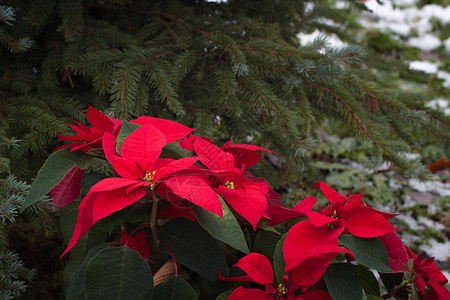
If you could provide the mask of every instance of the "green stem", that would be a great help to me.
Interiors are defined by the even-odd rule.
[[[403,280],[400,284],[395,286],[392,290],[392,291],[382,296],[381,298],[385,299],[389,299],[390,297],[394,297],[396,294],[398,292],[407,286],[407,285],[415,280],[416,275],[414,274],[408,279]]]
[[[151,216],[150,223],[150,227],[155,244],[156,252],[156,263],[159,268],[161,265],[161,256],[160,245],[160,241],[157,229],[157,213],[159,200],[156,194],[155,189],[155,185],[152,184],[151,187],[152,196],[153,200]]]

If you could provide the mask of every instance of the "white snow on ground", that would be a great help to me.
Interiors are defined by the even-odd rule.
[[[443,42],[445,48],[448,55],[449,54],[450,56],[450,37],[445,40]]]
[[[425,182],[414,179],[410,179],[409,181],[409,185],[415,190],[421,192],[430,192],[436,194],[437,194],[442,197],[446,196],[450,196],[450,184],[446,184],[439,181],[429,181]]]
[[[436,260],[445,261],[450,258],[450,241],[448,241],[444,243],[440,243],[434,239],[430,239],[428,244],[422,244],[419,248],[430,256],[435,258]]]

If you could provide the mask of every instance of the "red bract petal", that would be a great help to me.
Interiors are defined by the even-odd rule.
[[[307,215],[309,218],[311,224],[317,227],[320,227],[325,225],[329,223],[336,223],[337,221],[337,220],[331,217],[326,216],[321,214],[314,211],[310,211]]]
[[[145,116],[140,116],[139,118],[130,122],[135,124],[144,125],[150,123],[162,132],[167,140],[167,143],[172,143],[177,141],[181,139],[196,129],[192,129],[176,122],[169,120],[151,117]]]
[[[187,158],[183,158],[176,160],[174,160],[164,167],[158,169],[153,179],[155,182],[160,180],[162,178],[170,175],[176,172],[186,169],[195,163],[198,159],[197,157],[185,157]]]
[[[196,138],[193,143],[193,147],[200,161],[211,170],[233,170],[235,166],[234,157],[229,153],[225,152],[212,143],[200,138]]]
[[[176,176],[164,180],[164,184],[175,194],[205,209],[206,210],[216,214],[223,219],[223,210],[222,205],[220,201],[216,192],[210,187],[206,181],[199,177],[195,176]],[[170,198],[165,199],[170,201]]]
[[[365,212],[367,211],[374,212],[382,216],[383,218],[388,219],[389,219],[398,215],[399,214],[392,214],[383,212],[361,204],[362,205],[352,205],[347,207],[347,203],[344,207],[346,212],[347,216],[348,217],[359,212]]]
[[[151,253],[151,249],[148,241],[147,240],[147,235],[145,231],[141,231],[133,236],[131,236],[126,233],[122,231],[122,235],[120,241],[120,243],[126,245],[132,249],[138,252],[141,256],[145,258],[149,258]]]
[[[90,191],[82,201],[79,207],[77,222],[72,238],[63,254],[67,253],[88,230],[99,220],[123,208],[136,202],[146,194],[146,191],[144,187],[138,187],[127,193],[125,187],[117,189],[98,193]]]
[[[121,177],[135,180],[140,179],[144,174],[136,167],[135,162],[124,159],[117,154],[116,149],[116,139],[113,135],[109,133],[105,133],[103,137],[103,147],[105,155],[107,159],[112,165],[115,170]]]
[[[360,193],[356,195],[351,195],[345,204],[346,207],[349,207],[353,205],[361,205],[361,203],[363,192]]]
[[[268,259],[264,255],[257,253],[250,253],[244,257],[239,260],[234,266],[238,267],[248,274],[256,283],[264,285],[273,283],[273,270],[271,265]]]
[[[337,238],[342,232],[344,228],[335,228],[331,229],[325,226],[321,227],[315,227],[307,220],[299,222],[290,229],[286,237],[283,247],[283,251],[286,264],[286,272],[287,272],[298,265],[309,257],[315,257],[323,255],[325,256],[331,253],[335,254],[339,252],[349,253],[348,249],[339,248]]]
[[[431,280],[427,284],[432,288],[434,289],[430,290],[429,290],[425,293],[424,298],[426,300],[449,300],[450,298],[450,292],[447,288],[440,284]]]
[[[83,134],[72,136],[64,136],[58,135],[60,141],[71,141],[84,142],[88,142],[92,141],[101,137],[103,135],[100,133],[90,133],[88,134]]]
[[[93,192],[101,192],[114,190],[118,189],[132,185],[138,184],[138,186],[146,184],[146,183],[142,181],[138,181],[130,179],[122,178],[106,178],[96,183],[90,190],[91,194]]]
[[[114,123],[105,115],[101,112],[89,105],[88,111],[87,112],[87,116],[90,123],[101,133],[107,132],[111,132],[112,133],[114,129]]]
[[[414,281],[421,295],[424,295],[426,284],[425,280],[420,276],[421,275],[416,274],[416,277]]]
[[[269,300],[274,299],[270,295],[263,291],[258,289],[249,289],[242,287],[238,287],[237,289],[233,291],[231,295],[228,298],[228,300]]]
[[[332,188],[331,188],[325,183],[321,181],[317,181],[316,185],[312,188],[312,189],[320,187],[326,198],[334,205],[338,204],[339,203],[344,203],[346,199],[344,196],[340,195],[337,191]]]
[[[149,123],[133,131],[124,141],[120,151],[123,158],[135,162],[145,171],[148,167],[149,163],[154,163],[158,159],[163,147],[168,143],[162,132]]]
[[[234,157],[236,166],[240,166],[244,165],[248,167],[255,165],[259,160],[262,155],[253,151],[263,151],[270,152],[274,153],[274,152],[258,146],[243,144],[236,144],[232,145],[230,140],[221,148],[223,151],[231,153]]]
[[[256,226],[261,217],[268,207],[267,199],[264,192],[262,192],[259,188],[251,186],[245,186],[245,190],[241,189],[229,189],[222,185],[216,189],[222,197],[232,206],[234,210],[252,224],[254,230],[256,230]]]
[[[308,291],[294,298],[294,300],[298,299],[307,300],[333,300],[333,299],[329,294],[327,291],[323,290],[310,290],[312,291]]]
[[[270,218],[268,221],[271,226],[278,224],[292,218],[304,216],[308,214],[314,206],[317,200],[312,197],[307,197],[299,202],[294,208],[290,209],[281,206],[275,205],[270,206],[267,210],[268,214]]]
[[[446,277],[440,270],[432,260],[435,258],[429,258],[430,262],[429,263],[425,262],[422,268],[427,277],[436,282],[440,284],[444,285],[449,281]]]
[[[352,215],[346,221],[346,229],[353,235],[359,237],[367,238],[378,237],[383,235],[389,232],[396,230],[386,219],[379,214],[373,211],[363,211]]]
[[[337,253],[327,253],[329,254],[324,254],[318,257],[312,257],[305,260],[297,266],[291,270],[291,276],[292,284],[300,287],[305,290],[306,288],[315,284],[325,272],[328,266],[335,257],[336,257]]]
[[[378,237],[383,243],[387,251],[389,256],[390,266],[394,273],[399,272],[409,272],[408,265],[408,258],[406,250],[401,240],[395,232],[392,231],[382,236]]]
[[[71,203],[79,196],[81,187],[81,182],[84,172],[85,171],[76,166],[71,169],[61,181],[49,192],[49,196],[54,199],[53,200],[54,207],[61,208]]]
[[[80,150],[81,150],[87,153],[88,151],[92,149],[96,149],[101,150],[102,146],[102,137],[98,137],[100,138],[97,138],[84,144],[81,144],[77,143],[73,145],[71,151]]]

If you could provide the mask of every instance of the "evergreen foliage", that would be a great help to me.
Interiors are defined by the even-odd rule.
[[[18,254],[8,249],[7,225],[13,222],[16,222],[16,218],[25,200],[26,193],[29,191],[30,186],[24,182],[16,180],[14,176],[10,175],[5,179],[0,179],[0,275],[0,299],[12,299],[25,291],[29,282],[34,278],[36,274],[35,270],[26,268]],[[40,228],[48,236],[56,231],[56,223],[53,217],[55,210],[52,205],[51,200],[47,195],[26,210],[28,216],[29,216],[34,228]]]
[[[1,83],[3,121],[7,126],[7,137],[18,136],[21,141],[18,148],[8,151],[8,158],[13,160],[12,171],[20,176],[28,174],[27,164],[55,148],[55,134],[66,132],[64,122],[74,118],[79,120],[87,102],[103,109],[118,119],[145,115],[170,118],[199,128],[198,134],[210,134],[224,141],[231,136],[237,137],[236,142],[248,140],[268,145],[279,153],[284,164],[295,178],[302,174],[309,179],[312,171],[304,154],[319,142],[316,131],[324,120],[336,120],[348,135],[357,135],[371,142],[374,160],[391,161],[406,173],[425,178],[430,177],[415,164],[400,158],[395,144],[402,140],[403,152],[419,149],[418,137],[431,133],[440,141],[448,141],[448,117],[424,106],[425,96],[400,90],[393,81],[383,80],[383,72],[392,72],[392,58],[373,54],[372,50],[354,46],[339,48],[330,46],[325,36],[321,36],[308,46],[300,46],[296,34],[318,28],[337,35],[352,44],[359,41],[345,33],[355,24],[349,21],[343,30],[327,25],[326,18],[341,22],[350,8],[334,9],[331,1],[315,1],[314,4],[298,0],[253,2],[231,1],[222,2],[186,1],[40,1],[6,1],[1,10],[0,39],[2,43],[1,67],[3,76]],[[400,77],[408,72],[404,65],[396,63]],[[357,1],[351,4],[351,9],[365,9]]]

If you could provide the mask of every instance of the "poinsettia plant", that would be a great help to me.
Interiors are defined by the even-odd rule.
[[[143,116],[135,120],[119,121],[106,115],[90,106],[87,115],[92,127],[77,123],[71,127],[77,135],[59,137],[63,141],[70,141],[49,156],[28,193],[24,209],[45,194],[50,194],[59,210],[62,231],[67,244],[61,255],[72,257],[65,270],[66,299],[285,299],[408,299],[412,297],[430,299],[448,299],[450,294],[444,286],[448,281],[431,259],[423,260],[403,244],[389,220],[396,216],[370,208],[362,200],[362,193],[346,198],[322,181],[312,188],[320,188],[329,202],[326,207],[317,206],[317,199],[308,196],[291,209],[282,206],[280,198],[265,179],[252,176],[251,169],[268,149],[253,145],[227,143],[220,148],[206,137],[196,136],[193,129],[173,121]]]

